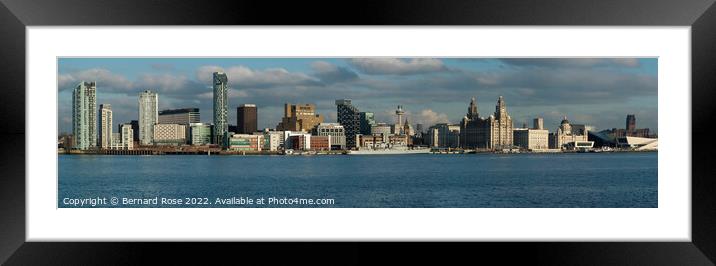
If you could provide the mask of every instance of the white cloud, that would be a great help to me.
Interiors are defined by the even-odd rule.
[[[430,109],[423,109],[419,114],[416,119],[415,123],[419,123],[423,124],[427,127],[435,124],[442,123],[449,123],[449,119],[447,114],[443,113],[438,113]]]
[[[356,58],[352,59],[348,59],[348,62],[357,69],[366,74],[381,75],[402,75],[421,74],[433,72],[438,72],[447,70],[447,68],[440,59],[424,58],[403,59],[393,58]]]
[[[74,88],[79,82],[86,81],[96,81],[98,90],[102,90],[106,88],[111,91],[119,92],[120,91],[130,91],[133,87],[133,82],[129,80],[122,75],[116,74],[106,69],[100,68],[93,68],[91,69],[82,70],[69,73],[61,74],[58,77],[58,90],[61,91]]]
[[[151,75],[145,74],[140,76],[137,84],[143,87],[142,89],[156,90],[160,92],[167,92],[178,91],[185,88],[188,82],[188,78],[184,76],[176,76],[168,74]]]
[[[224,68],[217,66],[202,66],[197,71],[197,79],[202,82],[207,84],[211,84],[213,77],[213,72],[226,72],[231,87],[252,87],[259,88],[277,86],[307,85],[320,83],[317,80],[303,73],[290,72],[283,68],[270,68],[262,70],[256,70],[243,66],[233,66],[228,68]]]

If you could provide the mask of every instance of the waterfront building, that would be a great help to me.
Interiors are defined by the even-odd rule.
[[[349,149],[356,148],[356,142],[357,136],[360,132],[360,111],[354,106],[352,104],[350,99],[340,99],[335,101],[337,108],[337,118],[338,122],[343,126],[345,130],[346,140],[346,148]]]
[[[329,136],[311,136],[310,139],[310,150],[319,151],[327,151],[332,149],[331,137]]]
[[[315,134],[318,136],[329,136],[330,138],[331,149],[336,150],[341,150],[346,148],[346,139],[345,130],[343,126],[338,123],[322,123],[317,126]]]
[[[387,142],[387,137],[392,134],[393,131],[391,125],[389,125],[385,123],[376,123],[378,124],[371,126],[371,130],[369,135],[376,135],[383,136]]]
[[[100,116],[99,114],[100,121],[99,132],[98,137],[99,135],[99,146],[104,149],[109,149],[113,142],[112,137],[112,131],[113,133],[112,126],[112,112],[110,104],[100,104],[99,110]]]
[[[213,72],[213,112],[214,134],[214,139],[213,143],[219,144],[223,147],[226,147],[226,139],[228,136],[228,92],[229,88],[227,75],[222,72]]]
[[[263,135],[245,134],[234,134],[229,137],[228,149],[232,150],[239,151],[261,151],[263,146]]]
[[[620,148],[624,148],[641,151],[654,151],[658,150],[658,138],[649,138],[637,137],[625,136],[616,138],[616,146]]]
[[[177,124],[188,125],[192,123],[200,123],[200,115],[199,108],[183,108],[181,109],[177,109],[165,110],[159,111],[158,116],[158,124]]]
[[[375,117],[373,112],[360,112],[360,134],[364,135],[368,135],[372,134],[371,131],[372,127],[376,125]]]
[[[542,150],[549,149],[549,134],[548,130],[531,128],[515,128],[513,133],[514,145],[522,149],[529,150]]]
[[[111,138],[109,142],[111,144],[106,148],[109,149],[123,149],[123,145],[121,142],[121,135],[118,131],[117,133],[113,133],[111,134]]]
[[[243,104],[237,108],[237,133],[244,134],[251,134],[257,131],[258,126],[257,125],[257,108],[255,104]]]
[[[266,150],[273,151],[277,151],[282,148],[284,147],[284,142],[285,140],[283,131],[275,131],[265,130],[263,135],[264,137],[264,145],[263,149]]]
[[[298,131],[311,132],[316,126],[324,121],[323,115],[316,114],[316,108],[314,104],[293,104],[285,103],[284,108],[284,115],[281,122],[277,125],[276,130],[281,131]]]
[[[187,138],[186,134],[187,130],[187,125],[175,124],[155,124],[153,131],[153,143],[156,145],[179,145],[187,143]]]
[[[120,130],[119,130],[121,133],[120,140],[122,147],[122,149],[131,150],[133,149],[134,145],[134,131],[132,127],[132,124],[126,124],[126,123],[120,125]]]
[[[458,148],[460,145],[460,138],[461,126],[454,124],[441,123],[435,125],[428,128],[428,136],[427,140],[428,146],[432,147],[445,148]]]
[[[588,127],[582,124],[572,124],[568,121],[566,115],[561,122],[555,133],[550,134],[549,147],[551,149],[573,149],[577,147],[585,147],[586,143],[590,142],[593,147],[593,141],[588,141]]]
[[[300,150],[311,150],[311,134],[300,132],[290,132],[288,137],[285,142],[287,149]]]
[[[73,90],[72,116],[73,130],[73,148],[83,150],[89,149],[96,146],[97,142],[97,122],[96,91],[96,82],[87,82],[81,81]]]
[[[147,90],[143,91],[145,92],[140,93],[138,102],[139,110],[139,139],[141,145],[149,145],[153,144],[154,129],[154,125],[158,122],[158,94]]]
[[[479,117],[478,109],[475,98],[473,97],[469,106],[467,115],[462,119],[461,126],[461,146],[465,148],[474,149],[485,149],[489,150],[510,149],[513,145],[513,125],[511,116],[508,114],[504,98],[500,96],[496,105],[494,114],[486,118]]]
[[[189,123],[189,143],[192,145],[207,145],[211,144],[212,138],[212,126],[208,124],[202,123]]]

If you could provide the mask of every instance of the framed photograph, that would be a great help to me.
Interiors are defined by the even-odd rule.
[[[88,1],[3,1],[1,51],[8,67],[0,73],[7,86],[2,115],[5,119],[0,226],[0,259],[8,264],[135,264],[145,260],[140,251],[149,249],[172,262],[186,263],[195,248],[209,249],[213,263],[232,258],[231,249],[251,253],[289,252],[277,262],[294,262],[291,258],[320,249],[342,264],[366,260],[372,255],[390,255],[384,250],[441,251],[436,242],[466,242],[445,249],[482,250],[487,257],[509,249],[526,255],[513,261],[552,264],[713,264],[716,258],[713,182],[705,135],[712,113],[716,9],[711,1],[610,4],[586,1],[544,4],[451,2],[437,6],[433,3],[373,3],[348,10],[289,5],[275,13],[270,5],[246,2],[208,4],[190,1],[180,3]],[[264,255],[247,259],[268,263]]]

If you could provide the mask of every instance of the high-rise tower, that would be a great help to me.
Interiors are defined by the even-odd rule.
[[[82,81],[73,89],[73,101],[72,106],[73,118],[73,147],[76,149],[86,150],[97,145],[97,118],[96,95],[96,82],[86,82]]]
[[[237,108],[237,121],[238,133],[243,134],[251,134],[257,131],[257,108],[255,104],[243,104]]]
[[[139,119],[138,123],[139,129],[139,140],[141,145],[150,145],[153,143],[154,129],[154,125],[158,123],[158,94],[149,90],[145,90],[144,92],[140,93],[138,102],[139,110]]]
[[[226,74],[222,72],[213,72],[213,119],[215,131],[214,136],[214,143],[221,144],[223,148],[226,146],[225,137],[228,132],[228,79]]]
[[[356,136],[360,131],[360,113],[358,109],[353,106],[350,99],[341,99],[335,101],[337,108],[337,118],[338,122],[344,127],[346,138],[346,145],[348,149],[355,148],[357,143],[356,142]]]

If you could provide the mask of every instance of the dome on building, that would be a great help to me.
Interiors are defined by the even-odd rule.
[[[569,121],[568,121],[566,116],[564,116],[562,122],[561,120],[561,125],[568,124],[569,124]]]

